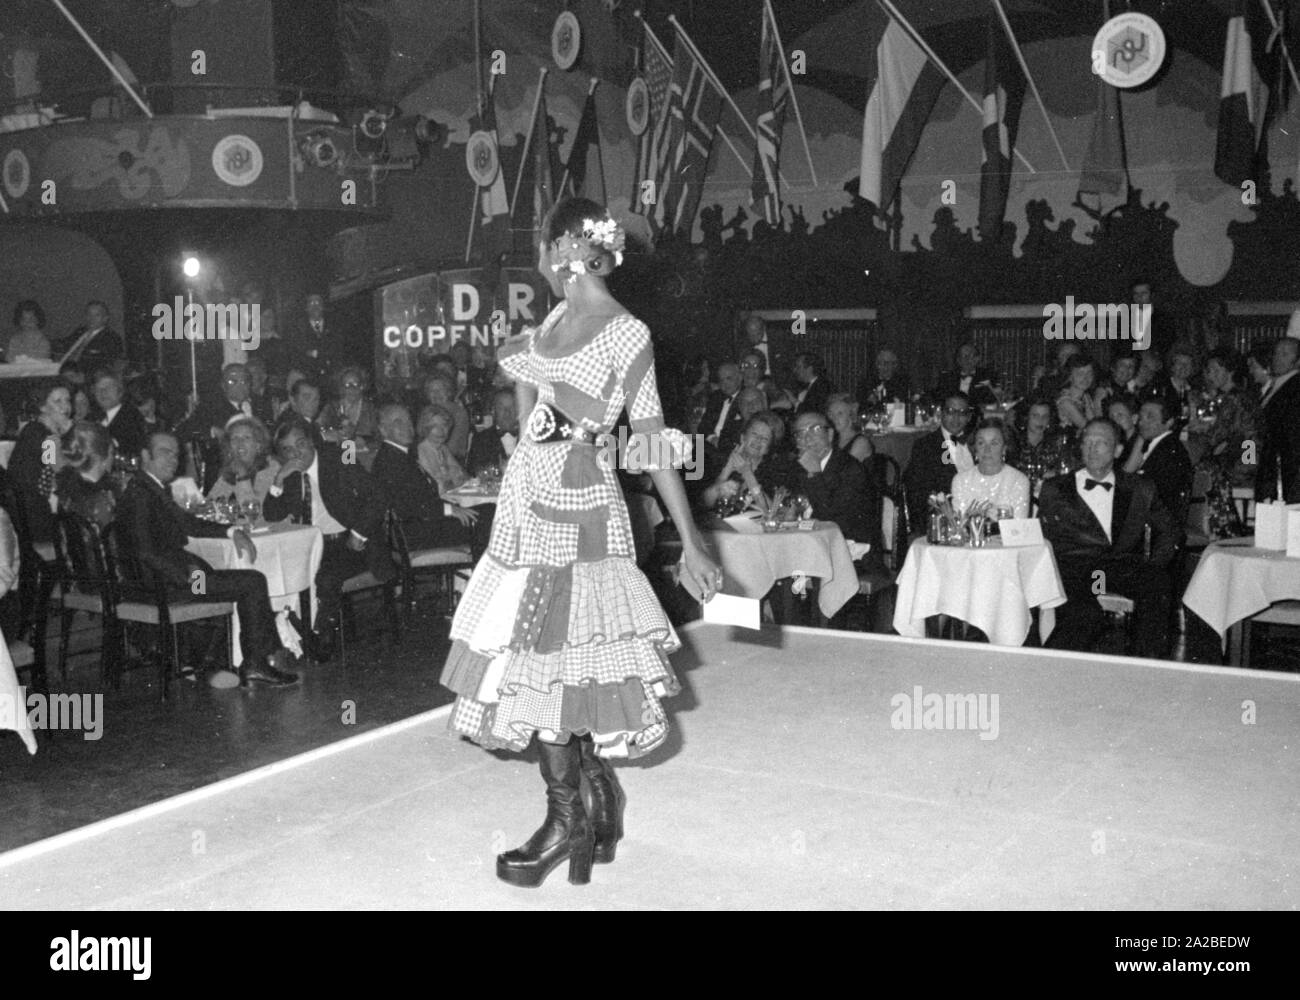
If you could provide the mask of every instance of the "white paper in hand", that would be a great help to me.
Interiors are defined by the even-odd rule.
[[[760,600],[717,593],[713,598],[703,605],[703,619],[705,623],[732,625],[756,630],[760,628]]]

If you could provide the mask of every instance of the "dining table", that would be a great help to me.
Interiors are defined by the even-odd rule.
[[[324,536],[318,527],[284,522],[256,525],[251,528],[250,535],[256,549],[256,560],[250,563],[237,549],[233,541],[227,538],[190,538],[187,550],[203,559],[215,569],[256,569],[266,577],[272,606],[277,613],[284,609],[297,610],[300,594],[309,592],[314,609],[314,582],[324,551]],[[238,612],[232,619],[232,663],[237,667],[242,660],[239,639]]]
[[[838,526],[830,521],[804,522],[812,526],[766,531],[756,522],[755,529],[741,530],[726,520],[716,519],[705,525],[705,538],[723,570],[721,593],[761,600],[778,580],[799,576],[818,579],[817,597],[819,610],[829,620],[859,591],[859,579],[849,548]]]
[[[442,500],[466,508],[487,504],[495,504],[499,496],[500,483],[491,481],[485,482],[478,477],[473,477],[455,489],[441,493]]]
[[[1055,615],[1046,612],[1067,603],[1064,586],[1049,542],[1012,546],[1003,545],[1001,538],[991,538],[982,546],[938,545],[921,538],[912,542],[897,581],[894,627],[900,635],[923,638],[928,617],[944,614],[980,628],[994,645],[1022,646],[1032,626],[1032,608],[1044,609],[1040,622],[1040,638],[1045,640],[1053,628]]]
[[[1215,541],[1204,550],[1183,595],[1183,605],[1213,628],[1225,646],[1236,627],[1280,601],[1300,600],[1300,558],[1288,557],[1285,551],[1255,547],[1253,536]]]

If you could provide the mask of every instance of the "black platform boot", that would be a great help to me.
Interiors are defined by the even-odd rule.
[[[607,760],[597,755],[594,742],[590,736],[583,736],[580,740],[582,770],[587,778],[590,791],[591,803],[589,813],[594,839],[594,861],[599,864],[614,862],[617,843],[623,836],[623,825],[622,816],[625,799],[613,767]]]
[[[580,741],[572,737],[567,744],[558,745],[535,740],[540,756],[540,770],[547,787],[548,813],[542,825],[522,847],[498,856],[497,873],[499,878],[513,885],[524,887],[539,887],[550,872],[567,858],[569,862],[569,881],[574,884],[587,884],[590,880],[594,846],[591,826],[582,803],[580,787],[581,765]]]

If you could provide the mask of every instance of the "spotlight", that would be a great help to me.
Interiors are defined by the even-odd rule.
[[[376,140],[381,139],[388,126],[389,116],[384,115],[376,110],[370,109],[365,112],[360,123],[360,130],[369,139]]]
[[[184,259],[182,267],[184,275],[188,278],[193,279],[199,275],[201,268],[200,262],[198,258],[192,255],[187,255]]]
[[[301,142],[302,155],[310,162],[319,167],[329,167],[339,160],[339,151],[332,137],[327,132],[315,131],[306,135]]]

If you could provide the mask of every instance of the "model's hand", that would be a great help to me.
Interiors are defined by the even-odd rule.
[[[706,603],[721,589],[723,582],[723,574],[721,568],[700,548],[692,546],[684,550],[682,566],[685,580],[689,580],[700,595],[702,601]]]
[[[296,457],[282,464],[276,475],[275,480],[275,485],[282,486],[284,482],[291,474],[298,473],[305,473],[307,469],[307,465],[300,459]]]
[[[814,454],[812,450],[806,448],[800,451],[799,462],[800,466],[806,470],[811,475],[816,475],[822,471],[821,464],[822,458]]]

